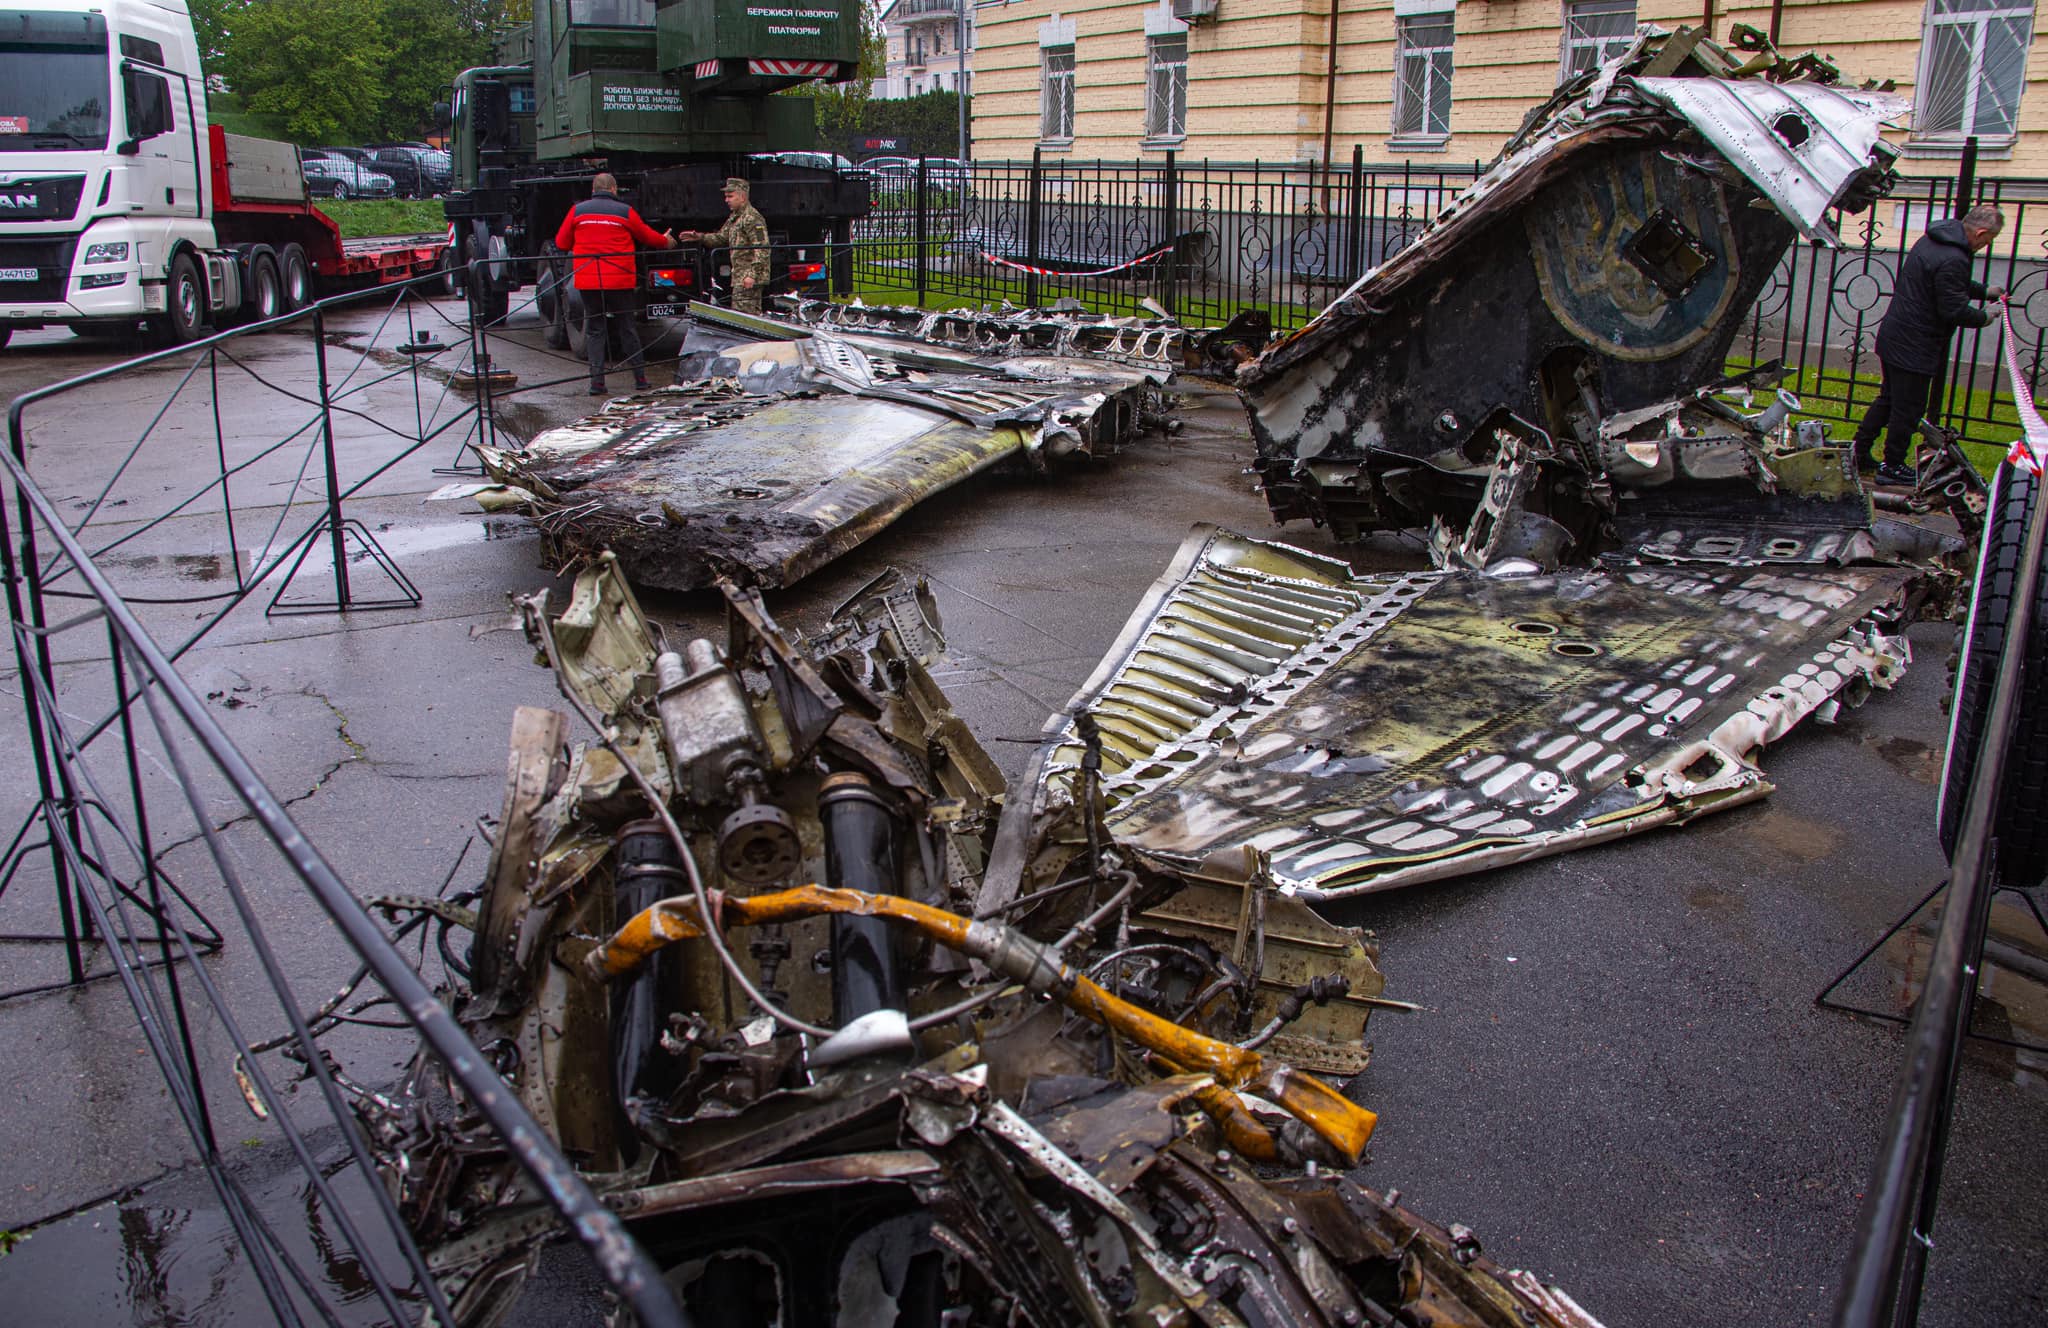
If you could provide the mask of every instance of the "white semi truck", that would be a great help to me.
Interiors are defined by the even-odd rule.
[[[195,339],[217,322],[274,316],[306,304],[320,288],[394,281],[432,271],[443,262],[445,234],[343,242],[333,221],[310,204],[294,145],[224,133],[208,122],[205,81],[186,0],[15,0],[0,8],[0,347],[19,329],[62,325],[86,335],[124,335],[142,326],[167,344]]]

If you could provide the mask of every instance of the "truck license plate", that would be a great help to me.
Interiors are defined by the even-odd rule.
[[[0,268],[0,281],[36,281],[39,276],[39,269],[32,267],[23,268],[17,267]]]
[[[674,303],[650,303],[645,308],[645,316],[649,318],[673,318],[678,316],[678,305]]]

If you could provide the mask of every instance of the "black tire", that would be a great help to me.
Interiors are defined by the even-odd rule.
[[[550,349],[561,350],[570,346],[569,317],[569,296],[571,282],[569,265],[559,259],[557,252],[551,244],[541,264],[536,303],[548,323],[544,341]]]
[[[0,325],[0,349],[4,349],[11,339],[13,328],[5,325]]]
[[[313,302],[312,281],[309,259],[303,247],[296,243],[288,243],[279,252],[279,262],[281,285],[285,311],[290,312],[305,308]]]
[[[347,201],[350,197],[349,188],[345,182],[336,181],[331,197],[337,201]]]
[[[582,292],[572,287],[563,293],[564,327],[567,347],[579,362],[585,360],[587,340],[585,334],[585,307]]]
[[[284,287],[275,253],[265,247],[253,252],[249,265],[249,288],[245,300],[245,308],[253,322],[267,321],[286,313]]]
[[[2026,524],[2040,484],[2032,475],[2015,466],[2001,465],[1993,482],[1970,617],[1964,631],[1938,815],[1940,841],[1946,853],[1954,853],[1970,776],[1983,745],[1985,721],[2015,597]],[[2042,700],[2043,678],[2048,675],[2048,576],[2030,588],[2034,612],[2024,650],[2024,673],[2013,740],[2007,756],[1994,823],[2000,884],[2032,887],[2048,875],[2048,704]]]
[[[156,340],[165,345],[183,345],[206,335],[207,303],[206,286],[197,262],[189,253],[180,253],[172,260],[165,286],[166,311],[152,319],[152,331]]]

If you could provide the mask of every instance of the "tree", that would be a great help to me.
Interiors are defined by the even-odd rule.
[[[203,68],[207,74],[220,73],[225,60],[229,33],[237,16],[249,6],[250,0],[189,0],[189,7]]]
[[[252,0],[233,13],[221,72],[249,110],[281,116],[290,135],[303,143],[364,139],[374,130],[386,97],[382,85],[394,51],[385,34],[382,4],[351,0]]]
[[[461,6],[448,0],[380,0],[388,53],[379,82],[384,98],[373,119],[372,130],[379,138],[396,139],[412,136],[430,124],[432,107],[460,69],[485,63],[489,35],[465,26],[459,11]]]

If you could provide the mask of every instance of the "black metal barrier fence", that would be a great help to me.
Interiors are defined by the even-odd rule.
[[[1,936],[12,953],[61,951],[61,977],[8,993],[4,1000],[108,979],[118,983],[192,1155],[212,1185],[254,1284],[280,1323],[453,1323],[452,1311],[378,1172],[353,1101],[374,1100],[390,1069],[371,1027],[412,1029],[432,1053],[434,1072],[483,1120],[643,1324],[681,1324],[680,1312],[656,1271],[459,1026],[415,966],[343,882],[176,668],[176,659],[268,583],[274,612],[382,608],[419,602],[407,584],[398,600],[364,599],[349,582],[349,547],[404,580],[344,505],[401,460],[442,440],[470,447],[493,435],[486,326],[386,287],[74,378],[15,400],[0,478],[0,563],[35,799],[0,871],[5,919],[48,927]],[[130,564],[211,543],[228,583],[213,591],[127,599],[116,579]],[[62,433],[37,428],[86,387],[161,394],[137,437],[107,439],[102,419],[65,420]],[[54,499],[31,472],[60,441],[107,446],[115,460],[84,495]],[[395,364],[366,350],[341,369],[332,313],[388,301],[375,328],[407,327]],[[333,598],[305,605],[284,597],[313,549],[332,556]],[[171,449],[191,488],[167,495],[134,464],[148,449]],[[257,1157],[294,1178],[292,1202],[268,1205],[257,1192]],[[200,624],[170,649],[158,643],[142,616],[185,622],[196,605]],[[126,1109],[140,1136],[160,1136],[146,1100]],[[424,364],[446,353],[459,367],[438,380]],[[412,402],[413,428],[392,425],[400,395]],[[57,997],[23,1007],[31,1018],[60,1009]],[[339,995],[324,975],[355,970]],[[291,368],[311,358],[311,382]]]
[[[1189,324],[1218,325],[1245,310],[1263,310],[1281,330],[1302,326],[1350,284],[1411,242],[1481,172],[1479,165],[1368,165],[1357,147],[1347,165],[1182,162],[1172,154],[1140,162],[1051,159],[932,165],[872,177],[873,212],[854,227],[854,285],[864,300],[925,305],[1046,304],[1067,297],[1104,312],[1140,315],[1147,300]],[[1880,385],[1874,342],[1905,252],[1930,224],[1976,203],[1995,203],[2007,213],[2006,231],[1979,260],[1979,279],[2010,290],[2021,364],[2037,389],[2048,357],[2048,179],[1977,178],[1967,169],[1960,177],[1910,178],[1865,213],[1831,218],[1842,245],[1794,244],[1748,314],[1733,349],[1734,368],[1781,357],[1809,410],[1849,421],[1860,417]],[[1959,335],[1941,399],[1945,424],[1978,439],[2010,438],[2017,426],[2011,396],[1998,372],[2003,330],[1995,325]]]
[[[1955,829],[1945,907],[1929,955],[1872,1180],[1863,1195],[1852,1252],[1836,1304],[1837,1328],[1910,1328],[1917,1323],[1931,1251],[1963,1042],[1971,1033],[1993,899],[1997,891],[2038,885],[2000,866],[1997,826],[2012,813],[2000,811],[2023,709],[2040,705],[2041,679],[2028,673],[2048,625],[2036,621],[2048,534],[2048,505],[2040,501],[2041,481],[2005,466],[1993,491],[1994,521],[1986,536],[1970,632],[1990,631],[1981,618],[2004,596],[2003,636]],[[1993,548],[1998,509],[2013,510],[2016,493],[2026,515],[2015,558]],[[1959,696],[1955,724],[1972,722]]]

